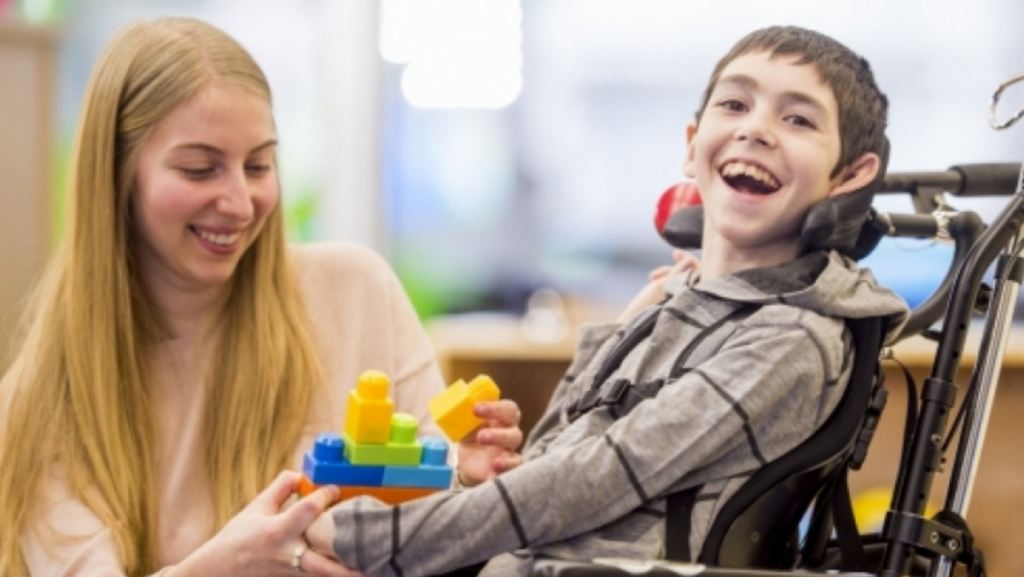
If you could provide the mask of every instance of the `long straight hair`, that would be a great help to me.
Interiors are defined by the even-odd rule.
[[[101,56],[88,85],[72,158],[69,229],[29,307],[25,337],[2,389],[6,417],[0,444],[0,575],[28,575],[18,539],[27,531],[60,532],[44,523],[42,487],[56,474],[70,496],[85,504],[113,534],[129,576],[156,570],[158,506],[153,418],[159,408],[152,405],[146,362],[148,347],[163,335],[160,320],[141,285],[136,262],[131,203],[139,148],[162,118],[215,81],[229,82],[270,101],[270,88],[259,66],[239,44],[217,28],[193,19],[163,19],[133,24],[118,34]],[[279,202],[224,289],[212,365],[206,376],[207,412],[204,417],[205,468],[212,494],[216,527],[221,527],[272,480],[289,462],[305,421],[313,389],[322,383],[322,373],[313,343],[309,318],[287,264],[282,215]]]

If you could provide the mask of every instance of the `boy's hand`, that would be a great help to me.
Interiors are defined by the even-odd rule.
[[[658,267],[650,272],[648,278],[650,282],[637,294],[617,319],[619,323],[627,323],[647,307],[661,302],[664,298],[663,285],[666,279],[673,275],[689,270],[700,271],[700,261],[690,253],[676,248],[672,253],[675,264]]]
[[[308,527],[305,533],[305,537],[311,549],[332,560],[338,561],[333,549],[334,524],[332,515],[329,509],[322,512]]]
[[[494,478],[522,463],[522,457],[516,452],[523,440],[523,433],[519,426],[521,413],[516,403],[507,399],[498,401],[477,403],[474,407],[474,414],[485,420],[485,424],[462,440],[458,445],[458,468],[459,482],[465,486],[472,486]]]

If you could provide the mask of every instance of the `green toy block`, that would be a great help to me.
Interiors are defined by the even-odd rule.
[[[414,466],[420,463],[423,448],[418,440],[411,443],[363,444],[357,443],[346,434],[341,434],[345,444],[345,457],[352,465],[403,465]]]
[[[416,441],[418,429],[418,420],[413,416],[406,413],[395,413],[392,417],[388,443],[403,444],[410,444]]]

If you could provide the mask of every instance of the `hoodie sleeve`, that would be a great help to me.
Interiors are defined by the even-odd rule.
[[[582,378],[593,359],[600,358],[605,350],[616,342],[622,333],[622,325],[618,323],[590,324],[581,327],[580,335],[572,361],[565,374],[555,389],[542,416],[532,429],[523,452],[524,458],[531,459],[543,453],[548,443],[556,437],[568,424],[564,416],[564,408],[572,400],[580,396],[580,388],[586,381]]]
[[[534,549],[597,529],[674,490],[749,471],[752,461],[764,463],[794,446],[824,419],[831,407],[823,407],[823,386],[841,392],[846,368],[842,322],[802,313],[784,323],[761,314],[752,316],[715,356],[675,382],[667,384],[658,396],[638,404],[630,414],[611,422],[605,411],[592,411],[566,428],[545,454],[492,481],[467,491],[442,493],[392,508],[366,497],[347,501],[333,508],[335,553],[345,565],[370,574],[415,576],[435,574],[485,560],[500,553],[529,547]]]

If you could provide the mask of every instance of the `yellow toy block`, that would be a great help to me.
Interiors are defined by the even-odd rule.
[[[485,422],[473,414],[473,408],[476,403],[484,401],[497,401],[500,397],[500,390],[491,378],[486,375],[480,375],[467,384],[460,379],[428,403],[428,409],[437,424],[453,442],[457,442]]]
[[[386,374],[379,371],[367,370],[359,376],[356,389],[350,392],[345,419],[344,432],[354,441],[361,444],[386,444],[389,440],[392,418],[394,411],[394,403],[388,396],[390,381]]]

